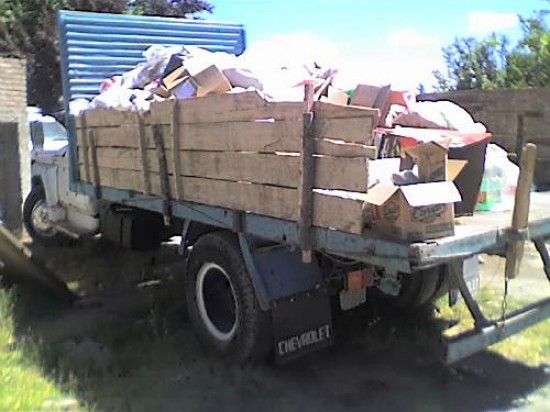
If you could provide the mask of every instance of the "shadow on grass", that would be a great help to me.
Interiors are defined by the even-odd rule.
[[[60,306],[27,288],[19,288],[15,294],[14,319],[18,336],[28,342],[29,353],[48,373],[77,394],[84,407],[99,411],[192,411],[219,410],[230,411],[285,410],[464,411],[507,410],[549,382],[549,375],[541,368],[531,368],[486,351],[472,357],[450,368],[438,364],[439,336],[444,325],[435,321],[428,311],[408,316],[396,314],[375,303],[355,312],[336,315],[335,320],[336,344],[331,348],[279,367],[268,364],[237,366],[204,353],[194,336],[186,317],[180,279],[182,269],[172,247],[166,247],[155,253],[137,253],[118,250],[94,240],[68,249],[34,249],[37,253],[70,284],[86,296],[87,305],[69,308]]]

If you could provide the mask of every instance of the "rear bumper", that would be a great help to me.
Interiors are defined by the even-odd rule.
[[[501,319],[493,322],[483,327],[465,332],[451,338],[446,339],[444,343],[444,363],[451,364],[484,349],[544,320],[550,319],[550,297],[527,306],[506,316],[505,320]]]

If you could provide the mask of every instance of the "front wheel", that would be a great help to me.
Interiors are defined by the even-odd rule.
[[[45,194],[43,186],[38,185],[34,185],[24,202],[23,209],[23,221],[25,228],[28,233],[34,240],[46,245],[51,246],[64,244],[69,240],[68,237],[58,232],[50,221],[48,217],[47,207]]]
[[[253,286],[242,257],[239,244],[235,236],[228,232],[214,232],[202,236],[193,246],[185,278],[185,288],[188,311],[198,336],[205,346],[219,355],[239,361],[257,360],[266,356],[270,347],[270,319],[269,312],[262,311],[257,300]]]

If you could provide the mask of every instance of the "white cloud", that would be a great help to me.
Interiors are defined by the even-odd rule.
[[[386,39],[386,43],[391,47],[433,47],[438,45],[440,43],[436,37],[425,35],[419,32],[413,28],[401,28],[401,29],[391,32],[387,35]]]
[[[472,34],[484,34],[492,32],[496,32],[512,28],[519,23],[519,18],[517,14],[513,13],[504,13],[488,11],[475,11],[468,14],[468,32]]]
[[[390,83],[397,89],[415,89],[420,82],[429,87],[435,83],[431,71],[442,68],[441,44],[437,38],[425,35],[413,29],[402,29],[388,34],[384,42],[367,44],[360,47],[345,43],[335,42],[308,32],[288,33],[252,43],[243,56],[246,65],[259,74],[265,76],[276,75],[277,71],[268,69],[286,66],[297,66],[315,61],[323,67],[340,69],[334,84],[344,89],[354,88],[358,83],[381,85]]]

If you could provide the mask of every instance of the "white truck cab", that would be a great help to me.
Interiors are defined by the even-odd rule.
[[[89,197],[80,193],[72,192],[69,187],[68,137],[66,128],[52,116],[45,116],[32,107],[28,112],[31,134],[31,189],[24,203],[23,212],[24,225],[28,233],[34,238],[48,244],[62,243],[68,239],[84,235],[91,235],[98,232],[99,224],[97,202]]]

